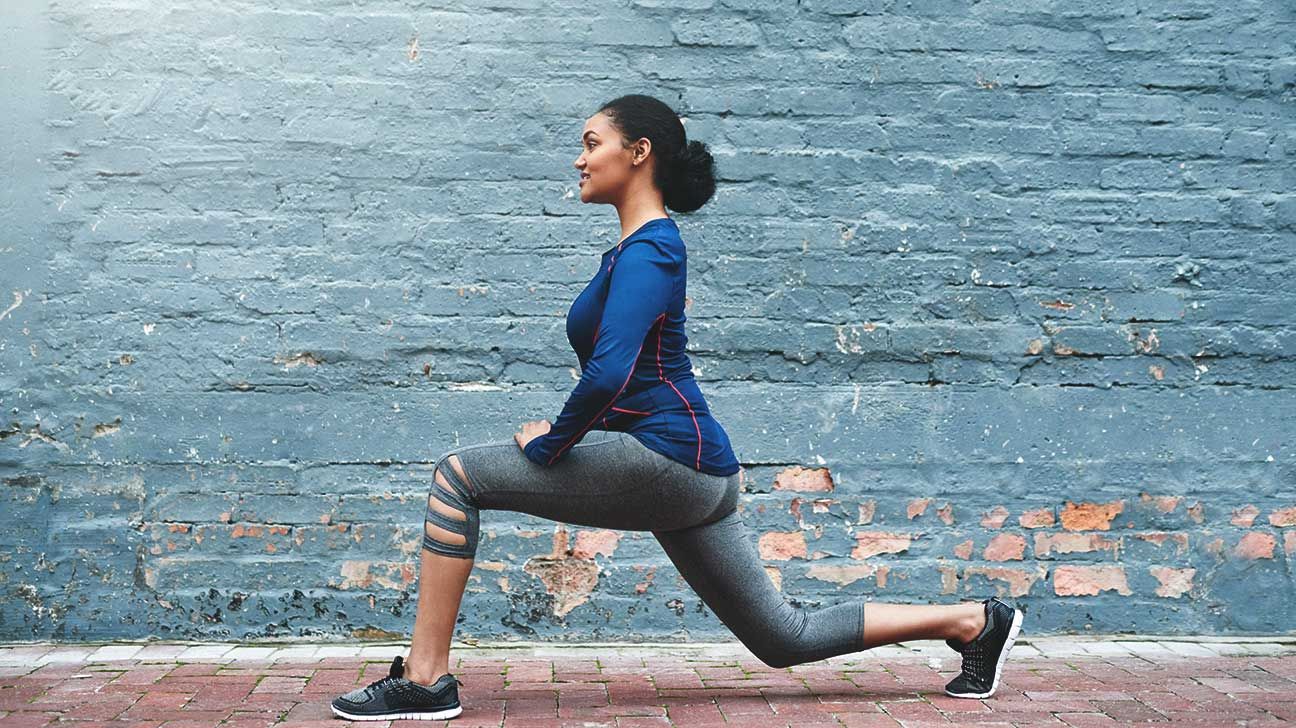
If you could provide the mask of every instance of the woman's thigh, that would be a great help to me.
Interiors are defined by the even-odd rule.
[[[626,432],[590,431],[555,464],[546,468],[529,461],[513,439],[463,447],[446,454],[459,456],[474,503],[479,509],[516,511],[577,525],[625,530],[664,531],[686,528],[719,519],[736,507],[739,475],[717,476],[703,473],[651,450]]]

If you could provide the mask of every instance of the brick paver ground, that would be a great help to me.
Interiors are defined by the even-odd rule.
[[[584,646],[536,645],[457,646],[454,671],[462,681],[463,714],[454,720],[372,722],[361,725],[536,728],[555,726],[833,726],[843,728],[882,726],[1104,726],[1151,722],[1174,726],[1283,725],[1296,720],[1296,640],[1148,640],[1128,638],[1022,638],[1015,647],[998,694],[987,701],[944,697],[941,686],[958,672],[958,656],[938,642],[891,646],[788,669],[770,669],[736,645]],[[406,653],[406,645],[340,645],[244,646],[227,644],[119,643],[106,645],[0,645],[0,727],[27,728],[61,724],[69,728],[256,728],[262,726],[339,726],[349,723],[331,716],[329,699],[385,675],[392,656]]]

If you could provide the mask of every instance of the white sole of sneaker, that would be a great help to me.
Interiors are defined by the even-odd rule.
[[[333,712],[336,716],[353,721],[387,721],[400,719],[407,720],[442,720],[456,717],[462,713],[461,706],[440,711],[396,713],[377,715],[356,715],[350,714],[335,707],[331,706]]]
[[[1023,619],[1023,614],[1021,608],[1015,608],[1013,622],[997,662],[994,679],[989,691],[982,693],[957,693],[945,690],[946,694],[952,697],[963,698],[985,698],[993,696],[999,686],[1003,668],[1006,658],[1018,635]]]

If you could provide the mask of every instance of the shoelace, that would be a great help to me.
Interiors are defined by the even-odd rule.
[[[406,687],[406,682],[410,685],[418,685],[426,689],[430,689],[431,685],[420,685],[401,677],[390,675],[368,684],[367,689],[372,689],[379,688],[392,683],[396,684],[398,688],[402,689]],[[452,679],[460,687],[464,686],[464,683],[456,677]]]

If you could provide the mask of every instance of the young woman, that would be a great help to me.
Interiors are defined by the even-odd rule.
[[[601,255],[599,270],[574,302],[567,316],[567,334],[583,372],[556,420],[526,422],[512,440],[473,445],[447,452],[437,461],[425,519],[417,614],[409,659],[395,658],[388,676],[333,700],[336,715],[354,720],[443,719],[459,715],[458,681],[449,671],[449,648],[458,610],[478,544],[480,510],[510,510],[589,527],[651,531],[684,578],[726,626],[764,663],[780,668],[913,639],[943,639],[963,656],[961,673],[945,687],[954,697],[987,698],[997,690],[1003,662],[1019,631],[1023,613],[996,598],[957,605],[896,605],[854,600],[814,611],[789,605],[772,582],[736,510],[741,470],[723,428],[713,417],[695,381],[685,347],[686,250],[677,223],[665,211],[694,212],[714,195],[714,162],[704,143],[688,141],[681,121],[669,106],[651,96],[627,95],[609,102],[585,122],[577,160],[581,202],[613,204],[620,219],[621,239]]]

